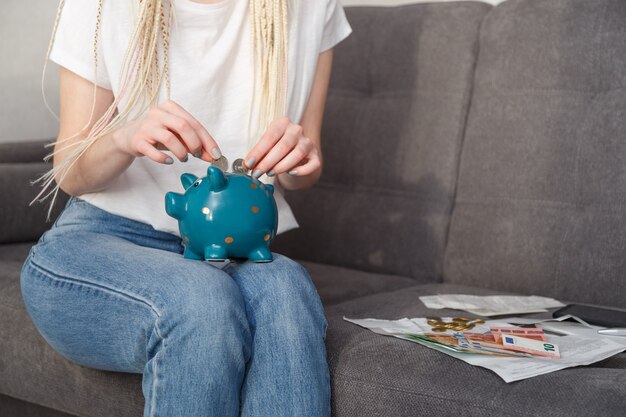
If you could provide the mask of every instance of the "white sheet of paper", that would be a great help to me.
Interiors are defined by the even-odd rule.
[[[426,307],[432,309],[440,309],[447,308],[461,310],[486,317],[509,314],[521,314],[541,312],[545,312],[549,308],[560,307],[564,306],[564,304],[552,298],[537,296],[513,296],[507,295],[485,296],[481,296],[462,294],[439,294],[441,295],[421,296],[419,297]]]
[[[344,316],[343,319],[379,334],[395,337],[414,342],[442,352],[472,365],[484,367],[494,372],[508,383],[556,371],[565,368],[590,364],[607,358],[626,350],[626,338],[598,335],[595,326],[581,324],[577,326],[569,323],[563,323],[564,318],[544,320],[535,320],[516,317],[503,320],[487,320],[485,324],[475,327],[472,331],[479,332],[488,331],[490,326],[507,327],[512,327],[511,323],[559,323],[565,326],[571,334],[564,336],[545,335],[549,341],[558,345],[561,353],[561,359],[539,358],[514,358],[468,353],[457,352],[430,343],[404,337],[407,333],[422,334],[429,329],[425,318],[405,318],[398,320],[382,320],[370,318],[364,319],[351,319]],[[446,322],[451,318],[443,318]]]

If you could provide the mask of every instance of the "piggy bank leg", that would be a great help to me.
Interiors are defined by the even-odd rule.
[[[260,246],[252,251],[248,256],[249,259],[254,262],[269,262],[273,260],[272,254],[271,253],[267,246]]]
[[[185,247],[183,255],[186,259],[199,260],[203,260],[205,259],[201,256],[192,251],[189,247]]]
[[[204,256],[206,260],[211,261],[225,261],[228,256],[226,249],[220,245],[212,244],[213,245],[206,246],[204,250]]]

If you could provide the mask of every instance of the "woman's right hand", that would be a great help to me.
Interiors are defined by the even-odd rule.
[[[221,153],[215,140],[205,128],[188,112],[182,106],[170,100],[150,110],[142,118],[130,122],[113,133],[113,140],[118,148],[124,152],[134,156],[146,156],[156,162],[169,164],[173,163],[172,158],[158,149],[168,149],[182,162],[186,162],[189,153],[208,162],[212,162],[220,157]]]

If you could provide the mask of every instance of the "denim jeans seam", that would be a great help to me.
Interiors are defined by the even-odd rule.
[[[162,315],[156,306],[149,302],[140,298],[140,297],[133,294],[129,294],[107,286],[70,277],[65,276],[61,276],[39,265],[30,258],[27,262],[34,271],[50,279],[70,281],[79,285],[88,286],[108,291],[110,294],[118,296],[123,299],[128,300],[148,308],[157,316],[154,327],[157,335],[162,340],[164,339],[157,325],[158,319],[162,317]]]
[[[157,371],[158,371],[158,357],[159,353],[165,349],[165,339],[161,337],[162,342],[162,346],[160,350],[155,354],[152,369],[153,367],[153,377],[151,394],[150,403],[150,417],[154,417],[156,414],[156,395],[157,383],[159,379]],[[157,326],[155,320],[155,328],[160,338],[160,333]]]

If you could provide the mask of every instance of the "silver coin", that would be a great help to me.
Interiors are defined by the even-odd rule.
[[[228,161],[226,157],[222,155],[221,157],[211,163],[211,164],[219,169],[224,172],[228,169]]]
[[[244,160],[241,158],[234,160],[232,167],[233,172],[242,173],[247,173],[248,171],[249,170],[245,168],[244,164]]]

